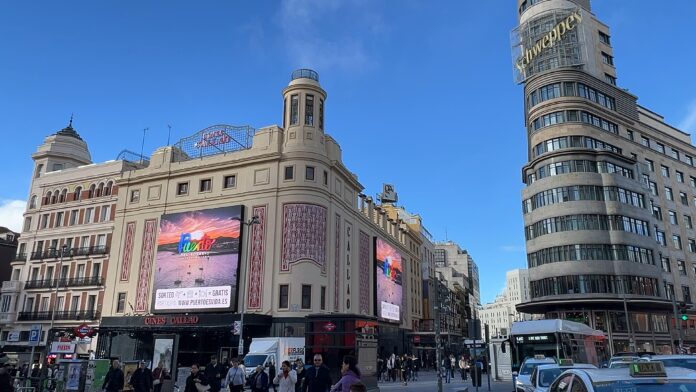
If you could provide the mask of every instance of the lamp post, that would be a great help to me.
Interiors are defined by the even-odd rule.
[[[240,313],[239,335],[238,356],[240,359],[244,353],[243,326],[244,328],[244,294],[245,290],[240,290],[240,306],[238,306]],[[261,223],[259,218],[256,214],[246,222],[241,222],[248,227],[259,224]],[[245,278],[243,281],[246,282]],[[247,249],[248,252],[248,246]],[[240,270],[241,273],[241,267]]]
[[[436,283],[437,299],[435,305],[435,328],[436,350],[436,358],[437,380],[437,388],[438,392],[442,392],[442,380],[441,347],[441,340],[440,313],[442,308],[441,287],[441,282],[440,280],[441,276],[438,272],[438,276],[436,279]]]

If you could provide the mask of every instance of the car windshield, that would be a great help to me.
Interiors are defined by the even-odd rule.
[[[696,392],[696,380],[677,380],[655,379],[644,379],[640,380],[628,380],[605,382],[599,382],[593,384],[595,392]]]
[[[266,355],[248,355],[244,357],[244,365],[247,369],[254,368],[259,365],[263,365],[266,358]]]
[[[620,361],[615,361],[617,362],[612,362],[609,366],[609,368],[615,369],[616,368],[628,368],[631,363],[632,362]]]
[[[665,367],[680,367],[689,369],[696,370],[696,358],[693,359],[689,358],[675,358],[673,359],[660,359],[659,361],[663,362]]]
[[[561,374],[564,369],[556,368],[551,369],[546,369],[539,371],[539,380],[538,385],[541,387],[547,387]]]
[[[540,363],[526,363],[521,367],[519,375],[530,375],[536,367],[540,365]]]

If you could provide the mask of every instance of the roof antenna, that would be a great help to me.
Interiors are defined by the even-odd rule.
[[[140,160],[141,165],[144,159],[143,153],[144,151],[144,146],[146,130],[147,132],[149,129],[149,127],[143,129],[143,135],[141,147]]]
[[[73,117],[74,113],[71,113],[71,116],[69,121],[68,128],[72,128]]]

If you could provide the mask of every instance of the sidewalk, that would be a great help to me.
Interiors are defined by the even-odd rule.
[[[419,375],[419,381],[411,381],[405,386],[399,382],[379,382],[378,387],[383,391],[400,391],[407,390],[413,392],[425,391],[430,392],[437,392],[437,379],[436,372],[432,370],[424,372],[422,370]],[[455,373],[456,377],[452,379],[450,383],[446,383],[444,377],[442,383],[442,388],[443,392],[454,392],[461,391],[468,387],[468,392],[475,392],[476,388],[472,386],[470,377],[465,381],[461,380],[459,373]],[[499,382],[491,379],[490,388],[490,392],[512,392],[512,381]],[[482,378],[482,385],[478,388],[479,392],[488,392],[488,381],[485,373]]]

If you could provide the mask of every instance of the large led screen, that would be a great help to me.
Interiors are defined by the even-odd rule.
[[[243,206],[234,206],[162,215],[157,247],[153,294],[153,311],[173,311],[232,310],[236,307],[240,250],[241,224],[243,217]]]
[[[403,275],[402,260],[400,253],[386,242],[379,238],[375,238],[375,260],[376,270],[375,277],[376,285],[375,307],[377,317],[388,321],[401,322],[401,314],[400,310],[402,302],[402,279]]]

